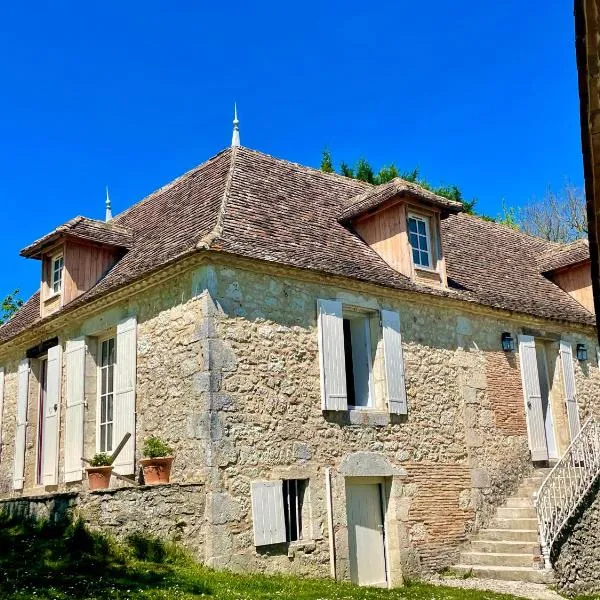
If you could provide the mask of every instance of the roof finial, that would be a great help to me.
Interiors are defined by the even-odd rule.
[[[112,220],[112,218],[111,203],[109,193],[108,186],[106,186],[106,203],[105,201],[106,206],[105,221],[108,222]]]
[[[233,130],[231,147],[239,147],[240,145],[239,122],[237,114],[237,106],[234,101],[234,109]]]

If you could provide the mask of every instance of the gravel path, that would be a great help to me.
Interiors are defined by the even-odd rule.
[[[509,594],[533,600],[564,600],[564,598],[544,584],[483,579],[473,577],[464,579],[460,578],[434,576],[427,581],[433,584],[468,589],[477,589]]]

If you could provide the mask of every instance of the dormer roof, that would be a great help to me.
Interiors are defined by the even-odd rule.
[[[376,186],[348,199],[345,203],[344,209],[339,216],[340,222],[347,222],[367,212],[378,208],[396,196],[407,196],[424,204],[437,207],[451,213],[458,213],[464,208],[461,203],[436,194],[416,184],[398,177],[387,183]]]
[[[590,260],[589,241],[586,239],[580,239],[568,244],[557,244],[555,248],[552,248],[541,256],[539,260],[539,268],[542,273],[549,273],[567,267],[582,263]]]
[[[20,251],[20,255],[27,258],[41,259],[46,250],[62,239],[70,238],[99,244],[112,247],[125,249],[131,246],[132,239],[129,230],[114,223],[90,219],[81,216],[77,216],[34,242]]]

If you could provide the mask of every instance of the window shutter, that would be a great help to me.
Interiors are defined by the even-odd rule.
[[[254,530],[254,546],[260,546],[286,542],[286,536],[282,486],[282,480],[274,481],[256,481],[251,484],[253,526]]]
[[[15,490],[23,489],[24,483],[25,448],[26,436],[29,384],[29,374],[30,368],[28,358],[19,362],[18,371],[18,390],[17,395],[16,418],[15,451],[14,456],[13,479],[13,486]]]
[[[343,411],[347,410],[347,398],[345,360],[342,306],[341,302],[328,300],[318,300],[317,304],[318,312],[318,335],[320,358],[321,390],[322,400],[322,410],[334,410]]]
[[[527,412],[527,420],[532,461],[542,461],[548,459],[545,429],[542,406],[535,343],[533,336],[523,335],[519,337],[519,350],[522,382]]]
[[[44,413],[43,458],[43,485],[56,485],[58,481],[58,458],[60,427],[60,410],[62,366],[62,348],[59,344],[48,349],[47,360],[47,390],[45,406],[43,407]]]
[[[81,481],[83,472],[81,459],[84,451],[84,432],[85,398],[84,394],[86,345],[84,337],[67,341],[65,355],[66,381],[66,405],[65,428],[65,482]]]
[[[0,461],[2,457],[2,443],[3,437],[2,432],[3,418],[4,396],[4,392],[5,372],[3,367],[0,367]]]
[[[572,350],[571,344],[565,341],[560,341],[560,353],[564,388],[566,405],[570,432],[570,438],[572,441],[579,432],[581,427],[577,402],[576,397],[576,391],[574,370]]]
[[[381,317],[383,336],[385,372],[388,406],[389,412],[393,414],[407,414],[407,404],[404,368],[400,327],[400,316],[398,312],[382,310]]]
[[[117,327],[114,410],[114,441],[115,445],[119,444],[126,433],[131,433],[130,438],[115,461],[114,466],[116,472],[124,475],[133,474],[135,470],[135,428],[136,424],[135,411],[136,371],[136,361],[137,345],[136,336],[137,322],[136,317],[130,317],[120,322]]]

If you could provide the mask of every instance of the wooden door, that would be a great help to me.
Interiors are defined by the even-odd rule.
[[[347,482],[346,490],[350,567],[352,581],[361,585],[387,586],[384,521],[383,516],[382,483],[372,483]]]

